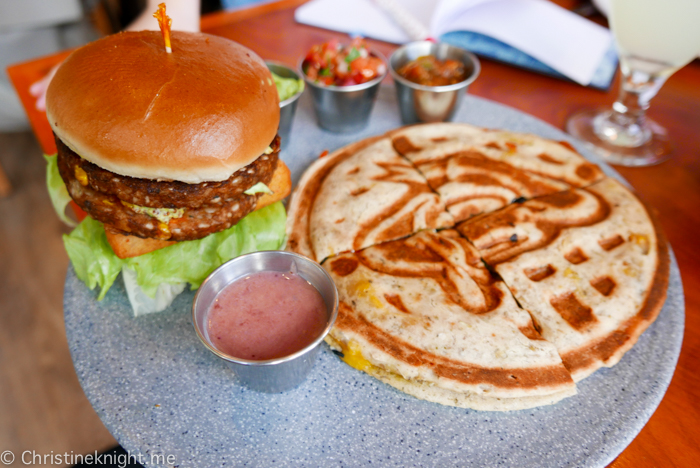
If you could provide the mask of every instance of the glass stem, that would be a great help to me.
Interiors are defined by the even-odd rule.
[[[646,112],[650,101],[656,94],[666,80],[668,75],[654,74],[636,70],[632,70],[622,62],[621,67],[622,74],[619,95],[613,105],[612,111],[606,114],[594,124],[596,134],[606,141],[615,145],[627,147],[639,147],[651,139],[651,132],[646,123]]]

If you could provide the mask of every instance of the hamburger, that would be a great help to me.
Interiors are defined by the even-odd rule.
[[[203,33],[172,32],[172,53],[166,53],[160,33],[153,31],[117,33],[89,44],[73,52],[58,69],[48,89],[46,99],[47,116],[55,137],[58,152],[49,168],[65,186],[65,192],[89,217],[64,240],[77,275],[91,287],[101,286],[101,299],[120,271],[138,280],[128,296],[157,297],[160,285],[180,288],[185,282],[196,286],[217,266],[236,255],[253,250],[279,248],[284,235],[285,212],[279,201],[289,193],[291,181],[288,168],[279,159],[279,100],[274,81],[264,62],[252,51],[232,41]],[[165,308],[160,303],[145,308]]]

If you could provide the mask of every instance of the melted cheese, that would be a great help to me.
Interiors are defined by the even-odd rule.
[[[379,309],[384,308],[384,304],[377,296],[373,287],[372,286],[370,281],[363,279],[357,282],[354,286],[355,294],[360,297],[365,298],[372,304],[372,306]]]
[[[85,171],[80,167],[79,166],[75,166],[74,172],[75,176],[79,183],[83,186],[87,186],[88,184],[88,177]]]
[[[259,182],[254,185],[248,189],[243,192],[248,195],[253,195],[257,193],[262,193],[271,194],[273,193],[266,184],[262,183],[263,182]]]
[[[361,371],[367,371],[375,367],[372,363],[367,360],[361,353],[359,344],[353,341],[350,341],[346,344],[341,344],[343,355],[343,361],[352,367]]]
[[[642,250],[642,255],[647,255],[650,250],[650,241],[647,235],[640,234],[632,234],[628,237],[630,241],[640,246]]]
[[[182,218],[184,215],[185,208],[161,208],[145,207],[129,203],[122,200],[121,203],[137,213],[148,215],[156,219],[161,223],[167,225],[171,219]]]

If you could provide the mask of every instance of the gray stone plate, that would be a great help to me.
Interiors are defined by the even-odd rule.
[[[238,386],[229,368],[200,344],[191,324],[192,291],[181,294],[167,312],[133,319],[122,282],[118,281],[102,302],[68,269],[64,301],[67,337],[78,377],[86,394],[107,428],[136,459],[149,466],[211,467],[232,466],[284,467],[397,466],[481,467],[502,465],[523,467],[604,466],[613,460],[635,437],[659,404],[671,379],[681,347],[684,322],[684,300],[678,266],[673,256],[668,297],[657,321],[641,336],[637,344],[613,369],[601,369],[578,385],[579,394],[555,405],[507,413],[483,412],[447,407],[415,399],[347,366],[324,346],[308,380],[298,388],[285,394],[260,394]],[[306,166],[325,149],[332,150],[367,136],[378,134],[400,125],[393,89],[383,88],[368,127],[361,133],[342,135],[328,133],[316,127],[308,96],[302,96],[289,147],[282,156],[293,171],[295,183]],[[555,139],[571,140],[560,131],[528,115],[469,95],[456,120],[484,126],[531,132]],[[620,178],[612,169],[581,148],[586,157],[601,165],[609,175]]]

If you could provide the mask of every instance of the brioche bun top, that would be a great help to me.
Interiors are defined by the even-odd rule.
[[[252,51],[228,39],[205,34],[172,31],[172,53],[166,53],[160,31],[121,32],[101,39],[74,51],[58,69],[47,91],[47,115],[54,133],[69,147],[83,158],[109,171],[132,177],[196,183],[225,180],[237,170],[251,163],[267,149],[277,132],[279,120],[279,103],[277,90],[265,63]]]

